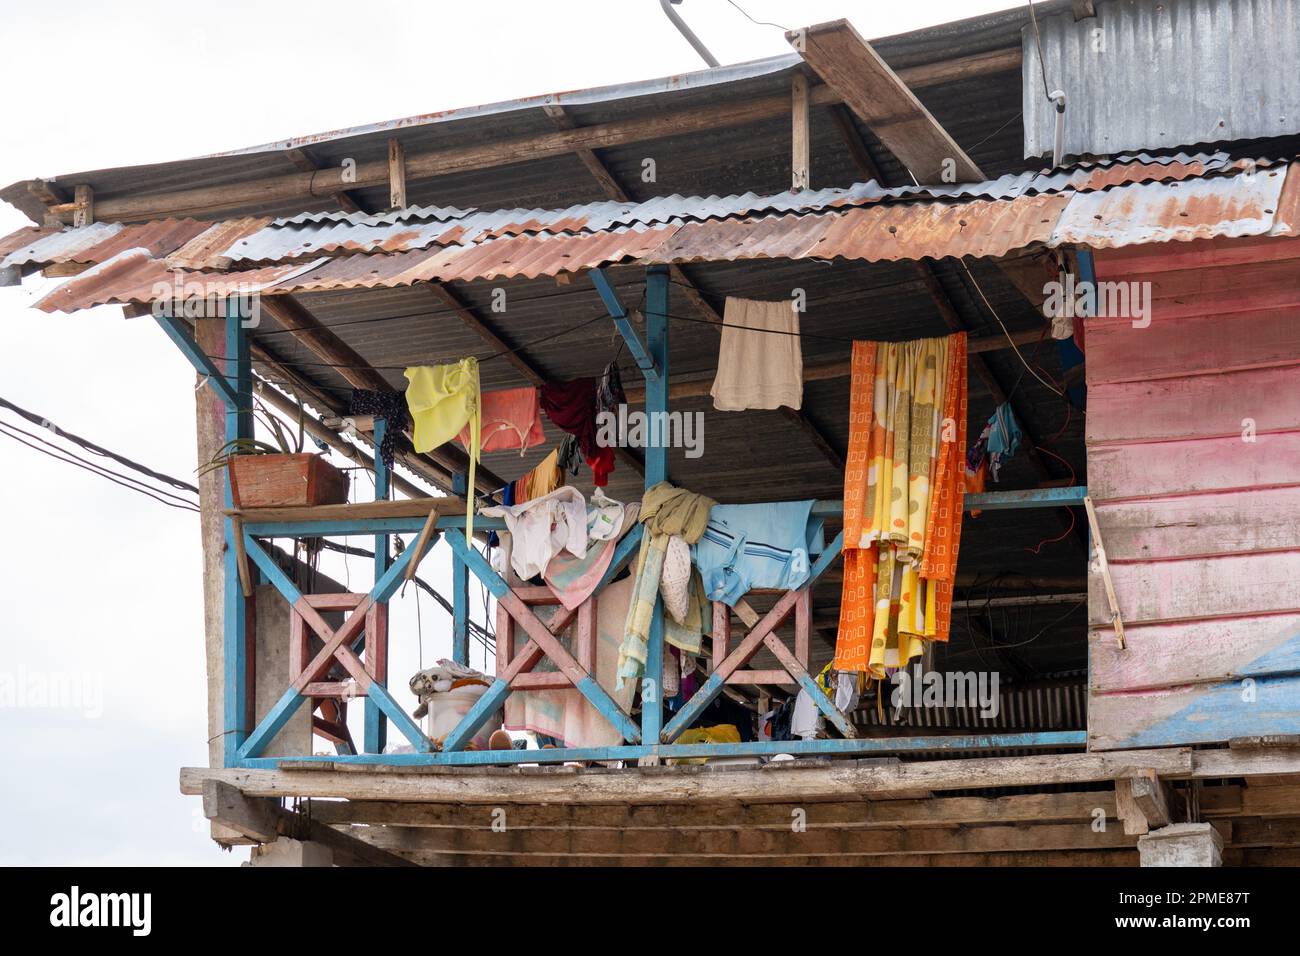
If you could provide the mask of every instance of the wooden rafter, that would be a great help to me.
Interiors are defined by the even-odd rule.
[[[300,148],[291,148],[284,151],[286,157],[298,170],[306,172],[316,172],[321,170],[320,166],[306,149]],[[354,213],[366,211],[351,193],[343,188],[331,194],[343,211]]]

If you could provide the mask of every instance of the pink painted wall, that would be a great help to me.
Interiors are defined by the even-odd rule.
[[[1271,727],[1273,733],[1300,733],[1300,673],[1300,444],[1300,239],[1269,238],[1160,244],[1095,252],[1098,280],[1150,283],[1151,322],[1145,329],[1122,317],[1086,320],[1087,430],[1088,477],[1127,633],[1128,649],[1118,650],[1099,574],[1090,573],[1090,748],[1098,749],[1225,740]]]

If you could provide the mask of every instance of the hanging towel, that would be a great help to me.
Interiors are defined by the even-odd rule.
[[[511,506],[494,506],[482,509],[484,516],[503,518],[512,537],[511,567],[521,579],[526,580],[543,574],[553,557],[566,550],[581,559],[587,555],[587,512],[585,499],[577,489],[565,486],[541,497]]]
[[[521,457],[529,448],[545,442],[545,437],[537,389],[532,386],[484,393],[481,396],[481,429],[482,443],[479,451],[486,452],[519,449]],[[466,426],[458,435],[459,441],[469,450],[471,443],[470,427]]]
[[[854,342],[851,365],[850,438],[844,485],[844,577],[834,670],[884,675],[886,668],[903,666],[922,652],[924,640],[947,640],[964,496],[966,393],[966,342],[964,332],[945,338],[898,343]]]
[[[602,447],[597,440],[598,381],[594,378],[586,377],[570,381],[544,384],[539,390],[541,405],[550,420],[558,427],[576,438],[581,453],[593,471],[594,484],[599,487],[607,484],[609,475],[614,469],[614,448]]]
[[[802,358],[799,334],[799,314],[791,299],[770,302],[728,297],[725,306],[717,373],[711,391],[716,410],[739,411],[747,409],[774,409],[783,405],[795,409],[801,408],[802,384]]]
[[[580,558],[561,552],[552,557],[544,572],[544,580],[566,608],[575,609],[593,593],[609,567],[619,540],[636,524],[639,515],[640,503],[633,503],[619,507],[620,513],[614,533],[609,538],[597,539],[588,534],[587,556]]]
[[[417,453],[425,453],[446,443],[468,426],[471,440],[468,446],[469,467],[465,537],[472,543],[476,466],[480,453],[481,432],[479,374],[477,360],[471,356],[450,365],[408,367],[405,372],[408,383],[406,399],[414,424],[414,446]]]
[[[712,499],[683,490],[663,481],[648,489],[643,498],[640,518],[644,528],[635,574],[634,594],[628,613],[618,662],[619,687],[626,678],[636,679],[643,673],[647,658],[648,636],[660,585],[664,561],[669,539],[674,535],[680,536],[688,546],[698,541],[706,527],[710,510],[716,503]],[[664,640],[692,654],[700,654],[703,633],[711,631],[711,616],[703,613],[705,601],[697,570],[693,572],[686,622],[679,624],[666,614],[664,620]]]
[[[808,579],[811,567],[810,556],[824,550],[823,519],[812,515],[813,500],[745,505],[718,505],[711,510],[705,533],[691,551],[702,578],[706,597],[733,606],[752,588],[798,589]]]

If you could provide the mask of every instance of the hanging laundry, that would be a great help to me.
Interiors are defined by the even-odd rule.
[[[809,578],[811,556],[824,550],[823,519],[812,515],[813,500],[749,505],[717,505],[711,510],[705,532],[692,550],[694,561],[700,572],[706,597],[733,606],[752,588],[797,589]]]
[[[710,509],[716,504],[712,499],[680,489],[665,481],[656,484],[646,491],[642,503],[640,519],[644,528],[635,573],[635,588],[619,653],[618,680],[639,678],[646,665],[649,629],[659,591],[665,556],[670,538],[676,534],[689,545],[698,541],[706,528]],[[692,654],[700,654],[703,633],[711,632],[711,616],[703,612],[706,603],[696,570],[692,575],[692,585],[685,622],[677,623],[669,614],[664,617],[664,636],[666,641]]]
[[[503,518],[512,537],[511,567],[521,579],[526,580],[543,574],[553,557],[565,550],[580,558],[587,555],[586,503],[581,493],[573,487],[562,487],[544,496],[511,506],[494,506],[482,509],[483,516]]]
[[[636,524],[640,510],[640,503],[632,503],[625,506],[620,504],[616,530],[606,539],[593,539],[589,531],[586,557],[578,558],[564,552],[555,555],[546,567],[544,580],[566,608],[575,609],[593,593],[610,566],[618,541]],[[590,528],[591,511],[589,506],[588,516]]]
[[[850,438],[844,485],[844,577],[834,670],[865,671],[882,678],[887,667],[903,666],[921,653],[924,641],[948,639],[964,494],[966,395],[966,340],[963,332],[948,337],[899,343],[854,342],[851,365]]]
[[[1022,431],[1008,402],[1004,402],[997,407],[981,436],[981,440],[986,440],[990,474],[995,482],[999,480],[1000,468],[1005,460],[1016,455],[1022,440]]]
[[[384,419],[387,423],[378,451],[381,460],[391,469],[394,463],[395,442],[397,434],[404,429],[407,416],[407,404],[403,393],[395,391],[378,391],[363,389],[355,389],[352,394],[349,410],[351,415],[368,415]]]
[[[553,423],[576,438],[581,452],[593,472],[594,485],[599,486],[607,484],[609,475],[614,469],[614,448],[600,446],[597,441],[597,380],[587,377],[566,382],[548,383],[539,388],[542,408]]]
[[[555,449],[528,473],[513,483],[513,500],[515,504],[520,504],[553,492],[564,484],[564,476],[559,466],[559,450]]]
[[[566,434],[557,449],[557,464],[560,469],[575,477],[579,474],[581,465],[583,461],[576,438],[572,435]]]
[[[716,410],[739,411],[747,409],[774,409],[784,405],[793,409],[801,408],[802,386],[802,357],[799,333],[799,313],[790,299],[770,302],[728,297],[725,304],[717,373],[711,391]]]
[[[588,537],[590,541],[604,541],[618,536],[621,530],[625,510],[622,503],[609,498],[605,495],[603,489],[597,488],[587,503],[587,521]]]
[[[533,386],[483,393],[481,397],[481,451],[486,452],[519,449],[521,457],[528,449],[545,441],[538,391]],[[467,425],[458,435],[460,442],[468,449],[471,443],[470,429]]]
[[[481,431],[479,373],[477,360],[471,356],[452,364],[409,367],[404,373],[408,381],[406,399],[414,424],[414,446],[417,453],[425,453],[448,442],[467,426],[471,439],[468,446],[469,468],[465,537],[468,542],[473,540],[473,511],[476,465],[480,455]]]

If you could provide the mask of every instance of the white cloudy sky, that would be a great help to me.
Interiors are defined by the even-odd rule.
[[[0,47],[0,87],[7,91],[0,141],[0,183],[72,171],[175,159],[402,116],[555,91],[637,80],[698,69],[701,61],[666,21],[656,0],[480,0],[476,2],[327,2],[310,6],[230,0],[217,4],[70,0],[60,4],[6,4]],[[206,762],[206,705],[198,517],[165,507],[0,437],[0,489],[8,547],[0,552],[0,584],[6,625],[0,631],[0,681],[83,677],[92,691],[79,707],[0,706],[0,739],[8,766],[0,792],[0,815],[11,822],[0,845],[0,864],[217,864],[238,862],[246,853],[223,854],[210,842],[196,799],[178,795],[177,769]],[[188,477],[195,467],[193,372],[150,320],[124,321],[117,307],[50,316],[27,308],[43,281],[29,279],[22,289],[0,289],[0,395],[70,430],[172,475]],[[792,27],[848,16],[864,36],[878,37],[1016,5],[1014,0],[799,0],[741,0],[752,17]],[[728,0],[688,0],[678,9],[724,65],[789,51],[779,29],[751,24]],[[410,593],[393,613],[392,677],[399,687],[416,667],[415,616]],[[426,597],[422,604],[425,661],[448,654],[447,620]],[[363,585],[371,572],[363,558],[328,568]],[[445,561],[431,557],[421,570],[443,589],[449,579]],[[23,215],[0,203],[0,235],[28,223]]]

